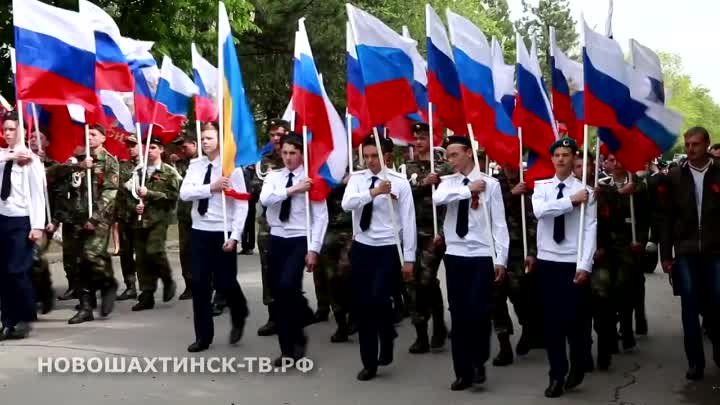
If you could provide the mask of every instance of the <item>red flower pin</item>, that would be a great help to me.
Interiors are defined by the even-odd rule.
[[[720,193],[720,184],[716,183],[711,185],[711,190],[716,193]]]

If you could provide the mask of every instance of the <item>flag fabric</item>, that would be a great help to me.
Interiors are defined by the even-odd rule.
[[[144,125],[149,125],[153,120],[153,113],[155,110],[155,96],[159,80],[160,74],[156,61],[149,51],[154,43],[124,38],[121,46],[130,66],[133,75],[135,86],[133,97],[133,101],[135,121]]]
[[[51,6],[36,0],[13,0],[13,17],[16,53],[17,74],[16,85],[18,100],[46,105],[64,105],[70,103],[79,104],[90,110],[96,108],[97,102],[95,91],[95,74],[96,48],[94,36],[88,24],[83,21],[79,13]]]
[[[95,89],[100,90],[111,90],[121,92],[132,92],[134,88],[134,81],[126,58],[119,44],[121,36],[119,28],[111,16],[106,13],[103,9],[86,0],[79,0],[79,13],[85,24],[89,24],[94,33],[96,48],[95,81]]]
[[[292,101],[295,118],[296,131],[300,132],[303,126],[307,128],[308,170],[309,177],[313,179],[313,185],[310,191],[310,199],[314,201],[323,201],[329,193],[331,188],[341,183],[342,179],[345,174],[348,162],[347,153],[347,140],[343,122],[327,96],[322,80],[317,69],[302,18],[299,22],[299,29],[296,33],[295,42],[293,77],[293,92]]]
[[[198,88],[188,76],[180,69],[174,65],[168,56],[164,56],[163,60],[155,99],[155,103],[152,123],[157,126],[163,129],[163,133],[172,134],[167,136],[160,135],[165,143],[170,142],[177,133],[181,132],[183,126],[187,120],[188,106],[191,98],[199,92]]]
[[[433,109],[437,114],[442,125],[457,134],[467,134],[467,124],[464,113],[459,81],[452,50],[445,28],[440,18],[432,7],[427,3],[426,8],[427,61],[428,95],[429,102],[433,103]]]
[[[219,42],[219,59],[218,68],[222,70],[222,78],[218,84],[220,104],[222,109],[223,141],[223,171],[224,175],[230,175],[235,168],[257,163],[259,157],[254,119],[248,103],[239,61],[236,51],[227,14],[224,3],[220,1],[218,26]]]
[[[352,139],[353,147],[359,146],[372,129],[368,113],[365,95],[365,86],[361,68],[358,60],[356,48],[351,27],[349,21],[346,24],[346,96],[347,114],[351,115],[352,129]]]
[[[489,157],[502,165],[516,167],[519,163],[519,144],[515,127],[496,94],[492,66],[491,48],[485,36],[472,22],[461,16],[447,10],[448,24],[455,62],[458,75],[466,120],[472,125],[475,138],[484,148]]]
[[[568,136],[576,140],[579,145],[584,144],[584,76],[582,64],[572,60],[557,46],[554,27],[550,27],[550,64],[552,80],[552,89],[553,111],[556,119],[566,127]]]
[[[100,90],[99,95],[102,107],[103,120],[108,128],[112,128],[120,130],[126,133],[135,133],[136,129],[134,123],[132,113],[129,108],[125,99],[123,99],[122,93],[104,90]]]
[[[218,117],[217,108],[217,95],[218,87],[217,83],[218,77],[218,72],[216,67],[215,67],[200,55],[194,43],[192,43],[191,48],[193,72],[193,79],[199,90],[199,94],[194,97],[195,107],[195,118],[200,121],[205,122],[212,122],[217,121]]]
[[[652,88],[646,74],[625,63],[623,51],[617,42],[593,31],[585,23],[583,52],[585,83],[585,115],[587,124],[608,129],[598,133],[602,141],[623,165],[630,171],[638,171],[644,169],[646,163],[663,153],[674,145],[682,125],[682,117],[649,98]]]
[[[355,41],[357,54],[364,81],[366,105],[371,126],[384,124],[397,117],[418,112],[418,106],[413,91],[412,85],[414,81],[414,68],[411,56],[412,49],[416,43],[400,35],[375,17],[349,4],[346,4],[349,19]]]
[[[665,103],[665,98],[664,81],[661,63],[659,58],[656,53],[649,48],[644,46],[634,39],[630,39],[630,52],[632,64],[636,70],[646,76],[650,86],[648,97],[653,101],[663,104]]]
[[[523,146],[537,153],[541,156],[546,156],[550,147],[558,138],[557,128],[549,99],[547,95],[542,77],[534,39],[532,41],[531,53],[529,53],[521,36],[517,33],[516,37],[517,43],[517,91],[516,106],[513,116],[513,120],[516,126],[523,128]]]

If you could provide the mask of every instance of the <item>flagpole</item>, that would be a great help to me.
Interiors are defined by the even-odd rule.
[[[399,236],[398,229],[396,222],[394,207],[391,195],[388,195],[388,200],[391,224],[392,227],[397,249],[399,256],[401,265],[404,265],[404,258],[402,250],[401,243]],[[377,127],[373,127],[373,131],[375,140],[375,144],[378,152],[382,176],[385,178],[382,180],[387,180],[386,167],[378,131]]]
[[[586,206],[587,202],[583,202],[580,207],[580,215],[578,233],[577,267],[579,266],[581,260],[584,242],[583,234],[584,235],[583,227],[584,228]],[[583,157],[582,178],[583,188],[587,187],[587,164],[588,152],[587,148],[588,144],[588,126],[584,124],[583,149]],[[595,180],[597,183],[597,178]]]
[[[149,150],[152,131],[155,124],[151,123],[148,129],[148,133],[146,137],[146,143],[144,153],[142,160],[143,164],[142,169],[141,187],[145,187],[145,182],[147,175],[147,171],[149,156]],[[154,123],[156,114],[157,104],[154,109],[153,118],[152,122]],[[142,221],[142,214],[138,214],[138,222]],[[141,196],[139,199],[140,204],[144,205],[143,201]],[[139,138],[138,143],[143,143]]]
[[[138,141],[137,145],[138,149],[138,156],[139,164],[144,165],[143,145],[142,142],[141,124],[138,121],[135,125],[136,127],[137,141]]]
[[[486,236],[487,236],[492,248],[491,257],[494,267],[497,263],[496,250],[488,208],[483,198],[485,193],[484,191],[479,197],[479,201],[482,205],[483,209],[483,214],[486,224]],[[467,126],[472,150],[472,154],[474,159],[475,166],[480,172],[479,159],[477,155],[477,146],[474,135],[474,131],[471,123],[468,123]],[[488,156],[486,154],[486,161],[488,160]]]
[[[429,136],[430,158],[430,171],[433,175],[435,172],[434,145],[434,132],[433,107],[433,103],[429,101],[428,106],[428,114]],[[433,226],[434,238],[438,237],[437,209],[436,203],[432,199],[432,210]],[[436,186],[434,183],[432,186],[432,194],[434,194],[436,190]]]
[[[91,218],[93,214],[92,195],[92,183],[91,181],[92,169],[88,168],[86,171],[86,179],[88,191],[88,208],[89,218]],[[86,122],[84,126],[85,137],[86,155],[86,159],[90,157],[89,134],[89,126]],[[19,115],[22,116],[22,114]]]
[[[629,197],[629,204],[630,211],[631,227],[632,243],[635,244],[637,243],[636,222],[635,210],[634,203],[634,195],[632,192]],[[628,172],[628,179],[631,184],[633,181],[632,173]]]
[[[309,190],[304,193],[306,209],[305,210],[306,231],[307,247],[309,250],[311,245],[312,240],[311,229],[310,202],[309,194]],[[307,126],[303,125],[302,129],[303,143],[303,158],[305,177],[309,180],[309,158],[308,154],[307,133]]]
[[[34,130],[36,139],[36,143],[39,153],[43,153],[43,148],[40,136],[39,121],[36,107],[35,103],[31,103],[31,108],[33,119]],[[47,223],[51,223],[51,212],[49,202],[49,195],[47,185],[47,179],[44,175],[43,180],[43,191],[45,199],[45,207],[47,219]]]
[[[353,158],[352,135],[352,117],[346,109],[346,126],[348,145],[348,171],[351,176],[354,172]],[[351,217],[353,224],[355,217],[355,213],[354,209],[351,213]]]
[[[15,144],[24,146],[26,137],[24,123],[24,111],[22,105],[22,101],[18,99],[17,101],[18,113],[18,123],[19,141]],[[32,205],[31,201],[33,197],[29,191],[29,176],[28,171],[26,167],[22,167],[23,177],[23,184],[27,187],[26,194],[28,197],[28,206],[31,207]],[[50,219],[48,216],[48,222]],[[32,210],[29,211],[32,213]],[[47,199],[46,202],[47,205]]]
[[[196,119],[195,121],[197,144],[197,151],[198,157],[202,157],[201,138],[201,121]]]
[[[522,230],[523,250],[524,258],[528,257],[528,248],[526,227],[527,227],[526,211],[525,196],[524,192],[521,196],[521,218]],[[519,147],[520,145],[519,174],[520,182],[524,183],[523,153],[523,127],[519,125],[518,129]]]
[[[218,29],[218,93],[217,97],[218,109],[218,139],[220,156],[221,176],[223,176],[224,162],[224,90],[225,86],[224,67],[223,40]],[[227,205],[224,190],[221,190],[222,211],[223,219],[223,232],[224,240],[226,243],[228,239],[227,210]],[[221,20],[220,13],[226,12],[224,3],[220,1],[218,15],[218,28]]]

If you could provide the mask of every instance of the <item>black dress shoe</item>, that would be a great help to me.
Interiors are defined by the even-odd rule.
[[[204,351],[208,349],[210,344],[197,341],[194,342],[188,346],[187,351],[192,353]]]
[[[229,343],[232,345],[238,343],[241,339],[244,333],[245,322],[243,318],[243,320],[237,324],[232,326],[230,333],[229,339]]]
[[[270,320],[268,320],[268,322],[264,325],[259,328],[257,332],[258,336],[271,336],[276,334],[277,333],[276,329],[276,325],[274,321]]]
[[[58,300],[64,301],[65,300],[77,299],[78,295],[77,291],[73,288],[68,288],[68,290],[60,296],[59,295]]]
[[[168,281],[164,283],[163,294],[163,302],[169,302],[175,296],[177,287],[176,283],[172,280],[168,280]]]
[[[487,379],[485,366],[478,366],[480,367],[475,367],[474,371],[473,382],[475,384],[483,384],[485,383]]]
[[[314,314],[313,316],[312,323],[316,323],[327,322],[329,319],[329,310],[324,310],[318,309]]]
[[[360,381],[368,381],[376,377],[377,373],[377,370],[372,369],[366,369],[364,368],[358,373],[357,378]]]
[[[460,391],[468,389],[468,388],[472,387],[473,383],[472,379],[466,378],[458,378],[451,384],[450,389],[453,391]]]
[[[40,313],[44,315],[47,314],[52,311],[55,307],[55,295],[53,291],[51,290],[46,296],[41,299],[40,304]]]
[[[563,382],[560,380],[551,379],[549,386],[546,389],[544,393],[545,397],[550,398],[556,398],[562,396],[564,392],[563,389]]]
[[[704,377],[704,369],[702,368],[696,367],[694,366],[689,368],[686,374],[686,379],[687,379],[691,381],[699,381],[703,379]]]
[[[448,336],[448,332],[446,327],[444,321],[438,320],[433,320],[433,332],[430,341],[430,348],[434,350],[440,349],[444,347]]]
[[[531,340],[527,333],[523,331],[519,339],[515,349],[518,356],[524,356],[528,354],[531,349]]]
[[[512,351],[501,350],[493,360],[492,365],[498,367],[502,367],[510,365],[514,362],[514,357]]]
[[[381,342],[380,346],[380,350],[378,358],[378,366],[385,366],[389,365],[393,362],[394,358],[394,341],[390,340],[389,342]]]
[[[136,288],[133,286],[129,286],[126,290],[121,293],[116,299],[118,301],[123,301],[133,299],[137,299],[138,294]]]
[[[192,291],[190,287],[186,287],[184,291],[181,294],[178,299],[181,300],[185,300],[192,299]]]
[[[580,372],[573,371],[571,370],[568,376],[564,387],[566,389],[564,390],[569,390],[573,389],[577,387],[583,382],[584,378],[584,373]]]
[[[155,301],[154,300],[154,296],[152,292],[144,292],[140,294],[138,301],[131,309],[133,311],[139,311],[148,310],[154,308]]]
[[[24,322],[20,322],[11,328],[9,330],[6,334],[6,340],[17,340],[24,339],[28,337],[32,328],[29,323]]]

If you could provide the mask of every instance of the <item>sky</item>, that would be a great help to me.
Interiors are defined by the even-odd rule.
[[[614,37],[626,52],[631,38],[654,50],[673,53],[681,56],[684,71],[689,74],[694,84],[708,88],[714,100],[720,104],[720,44],[718,40],[720,36],[720,0],[614,0],[613,29]],[[580,18],[583,12],[589,26],[599,32],[604,33],[608,10],[608,0],[569,0],[573,16],[578,23],[578,32],[582,33]],[[522,14],[521,0],[508,0],[512,18],[517,20]],[[536,5],[538,0],[529,0]]]

